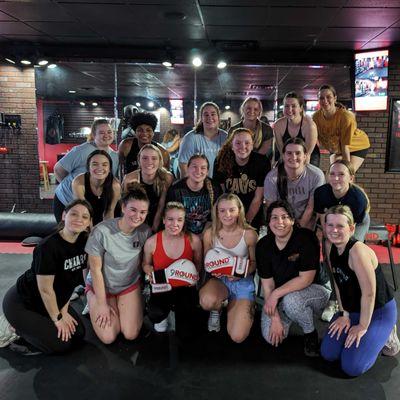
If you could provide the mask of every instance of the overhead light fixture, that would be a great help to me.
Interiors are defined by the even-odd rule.
[[[230,110],[231,106],[230,108],[230,105],[225,105],[225,110]]]
[[[42,59],[38,61],[38,65],[40,66],[44,66],[48,64],[49,63],[48,60]]]
[[[55,64],[49,64],[47,67],[47,68],[52,69],[57,67],[57,65]]]
[[[141,104],[140,102],[136,102],[135,104],[138,108],[139,106],[140,108]]]
[[[199,56],[195,56],[192,60],[192,64],[196,67],[200,67],[202,64],[202,60]]]
[[[155,107],[154,106],[154,102],[153,101],[149,101],[148,103],[148,107],[151,108]]]
[[[85,102],[81,101],[79,104],[83,107],[86,105]]]
[[[31,61],[30,61],[26,59],[22,59],[21,62],[21,64],[26,65],[31,65]]]
[[[9,58],[5,58],[6,61],[10,63],[15,64],[15,60],[14,62],[13,60]]]
[[[92,102],[92,106],[95,107],[99,106],[98,105],[98,103],[96,102]]]
[[[172,65],[173,65],[171,61],[165,60],[167,61],[162,62],[162,65],[166,67],[172,67]]]
[[[218,62],[217,67],[219,69],[224,69],[227,65],[227,63],[226,62],[221,60],[221,61]]]
[[[72,94],[76,93],[76,90],[69,90],[68,92]]]

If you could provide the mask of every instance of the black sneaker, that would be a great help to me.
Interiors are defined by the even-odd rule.
[[[9,345],[9,349],[14,352],[24,356],[35,356],[43,354],[43,353],[36,348],[34,347],[22,338],[21,338],[16,341],[12,343]]]
[[[316,330],[314,328],[314,331],[310,333],[306,334],[304,334],[304,352],[307,357],[319,357],[319,345],[318,334]]]

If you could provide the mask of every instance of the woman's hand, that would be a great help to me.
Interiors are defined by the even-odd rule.
[[[346,316],[342,316],[337,318],[334,322],[330,324],[329,328],[328,333],[332,339],[336,334],[336,338],[338,341],[343,331],[346,333],[349,331],[351,324],[350,318]]]
[[[78,323],[67,311],[63,312],[62,310],[62,319],[68,326],[70,330],[71,334],[74,334],[76,330],[76,325],[77,327]]]
[[[345,342],[345,348],[350,348],[355,341],[356,344],[356,348],[358,348],[362,337],[364,336],[367,331],[368,330],[361,325],[359,324],[351,327],[348,333],[348,335]]]
[[[275,313],[277,304],[279,299],[276,296],[274,291],[272,291],[272,292],[270,295],[266,300],[264,305],[264,309],[265,313],[269,316],[271,316]]]
[[[143,265],[143,270],[146,275],[148,278],[150,283],[152,284],[153,282],[153,275],[152,275],[154,271],[154,267],[152,265],[146,264],[147,265]]]
[[[281,344],[284,338],[284,329],[281,321],[280,318],[272,318],[271,320],[271,324],[269,334],[269,341],[272,345],[276,347],[280,344]]]
[[[55,321],[54,323],[57,329],[57,337],[63,341],[66,342],[71,339],[72,336],[75,331],[75,327],[73,331],[72,331],[67,321],[65,319],[64,321],[64,317],[59,320]]]
[[[99,305],[98,308],[98,312],[95,321],[98,326],[103,329],[111,326],[111,318],[112,314],[116,315],[115,311],[111,306],[106,303],[107,304]]]

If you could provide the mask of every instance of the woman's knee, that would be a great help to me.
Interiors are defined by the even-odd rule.
[[[249,330],[242,329],[237,327],[234,327],[230,329],[228,327],[228,333],[233,342],[237,343],[241,343],[247,338],[249,334]]]
[[[221,308],[221,301],[214,295],[210,293],[206,292],[202,293],[200,293],[200,297],[199,299],[200,305],[203,309],[207,311],[216,310]]]
[[[372,365],[369,366],[364,363],[361,363],[360,360],[347,360],[346,362],[342,361],[341,367],[343,371],[347,375],[352,377],[356,377],[361,375],[367,371]]]
[[[139,335],[141,328],[142,323],[138,324],[135,324],[135,326],[126,327],[122,326],[121,331],[123,335],[126,340],[132,340],[136,339]]]
[[[118,334],[117,332],[110,330],[103,330],[99,331],[100,330],[96,331],[97,336],[102,343],[107,344],[107,345],[112,343],[115,341]]]

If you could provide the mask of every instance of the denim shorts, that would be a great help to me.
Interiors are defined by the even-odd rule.
[[[244,299],[252,301],[256,300],[255,299],[255,289],[254,278],[252,275],[245,278],[233,281],[229,280],[227,276],[222,276],[220,279],[223,284],[227,287],[229,294],[229,300],[237,300]]]

